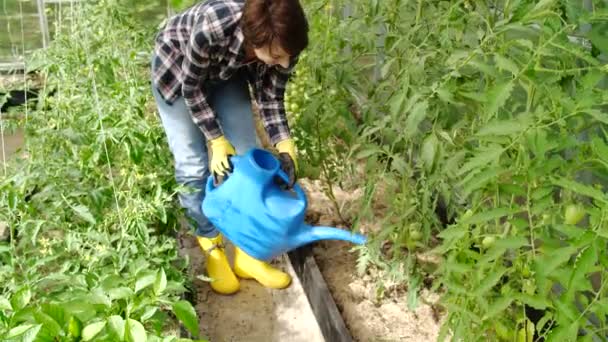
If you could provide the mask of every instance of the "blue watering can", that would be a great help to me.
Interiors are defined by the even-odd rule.
[[[267,261],[281,254],[318,240],[343,240],[362,245],[367,240],[364,236],[336,228],[324,227],[315,227],[305,224],[304,218],[308,202],[305,194],[299,184],[294,184],[293,191],[283,190],[274,180],[277,175],[288,182],[288,176],[281,170],[279,161],[269,152],[263,149],[253,148],[243,155],[230,157],[234,170],[221,185],[215,186],[213,176],[209,177],[206,186],[206,194],[202,204],[203,213],[226,238],[249,255],[259,260]]]

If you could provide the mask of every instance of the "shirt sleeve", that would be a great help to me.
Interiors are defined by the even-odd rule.
[[[262,77],[261,83],[262,89],[257,89],[260,93],[260,100],[259,109],[263,124],[271,142],[274,145],[290,137],[290,129],[286,115],[284,100],[285,90],[292,71],[297,63],[297,59],[290,60],[290,67],[287,69],[277,66],[268,68]]]
[[[204,90],[201,85],[203,80],[207,79],[208,68],[210,63],[209,52],[215,40],[211,31],[208,21],[201,15],[197,20],[184,55],[182,67],[184,77],[182,87],[182,94],[195,124],[200,128],[207,140],[214,139],[224,134],[217,120],[215,113],[209,104]]]

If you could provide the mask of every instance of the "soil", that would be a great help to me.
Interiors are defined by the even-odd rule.
[[[437,341],[440,325],[432,304],[437,302],[439,296],[424,289],[419,295],[419,303],[414,311],[409,310],[407,304],[407,292],[404,288],[377,300],[374,280],[379,276],[369,271],[365,275],[359,276],[356,269],[357,255],[352,250],[352,244],[339,241],[324,241],[316,244],[313,249],[317,263],[351,334],[354,340],[363,342],[382,341]],[[307,180],[300,180],[308,195],[309,201],[308,223],[321,225],[338,226],[339,221],[328,198],[323,194],[320,183]],[[346,192],[337,188],[335,195],[337,202],[344,207],[357,198],[359,191]],[[377,229],[364,224],[363,232]]]
[[[239,292],[231,296],[219,295],[212,291],[208,283],[197,279],[194,283],[196,290],[196,310],[201,321],[201,334],[211,341],[226,342],[234,341],[261,342],[277,342],[281,341],[300,342],[321,342],[325,341],[310,307],[303,289],[298,279],[286,258],[283,257],[272,262],[273,266],[277,267],[289,273],[292,277],[292,284],[285,290],[273,290],[265,288],[253,280],[241,280],[241,288]],[[182,234],[181,239],[182,252],[190,256],[192,277],[205,274],[204,267],[204,257],[195,239],[189,234]],[[231,259],[233,247],[228,243],[227,250],[227,256]]]

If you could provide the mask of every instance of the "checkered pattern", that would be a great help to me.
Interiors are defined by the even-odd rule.
[[[208,141],[224,134],[214,112],[207,101],[205,93],[205,85],[214,81],[227,80],[237,72],[244,70],[252,87],[264,126],[269,136],[271,143],[275,144],[289,137],[290,133],[284,106],[284,93],[291,72],[297,61],[297,57],[292,58],[290,69],[285,69],[280,66],[268,66],[261,62],[245,64],[244,38],[240,25],[240,21],[245,0],[208,0],[191,7],[185,11],[169,19],[164,27],[156,37],[155,54],[153,69],[153,82],[165,100],[170,104],[182,95],[190,110],[193,120],[201,129]]]

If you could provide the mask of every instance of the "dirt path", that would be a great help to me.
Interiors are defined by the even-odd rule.
[[[241,289],[237,294],[230,296],[223,296],[215,294],[205,282],[196,279],[197,301],[196,309],[201,320],[201,333],[212,342],[281,342],[285,341],[294,342],[324,342],[322,334],[311,310],[301,285],[287,261],[282,258],[273,264],[290,273],[293,279],[291,286],[284,290],[270,290],[263,287],[253,280],[241,280]],[[184,248],[183,252],[189,255],[193,268],[194,276],[204,274],[204,258],[194,238],[188,235],[180,237]],[[232,249],[229,245],[228,250],[229,259],[232,254]]]
[[[357,275],[356,267],[357,263],[357,255],[351,251],[352,244],[336,241],[325,241],[317,244],[313,249],[317,263],[325,279],[337,305],[355,341],[366,342],[414,342],[436,341],[439,331],[440,324],[436,319],[432,306],[427,303],[436,302],[438,296],[423,290],[420,296],[426,303],[419,299],[418,307],[414,311],[408,310],[407,299],[407,291],[401,290],[396,294],[380,299],[376,299],[375,285],[377,276],[372,273],[365,274],[361,277]],[[301,182],[308,194],[309,200],[309,217],[312,224],[333,226],[339,221],[333,211],[328,198],[324,195],[318,182],[312,182],[305,180]],[[335,196],[340,204],[353,200],[357,195],[336,190]]]

